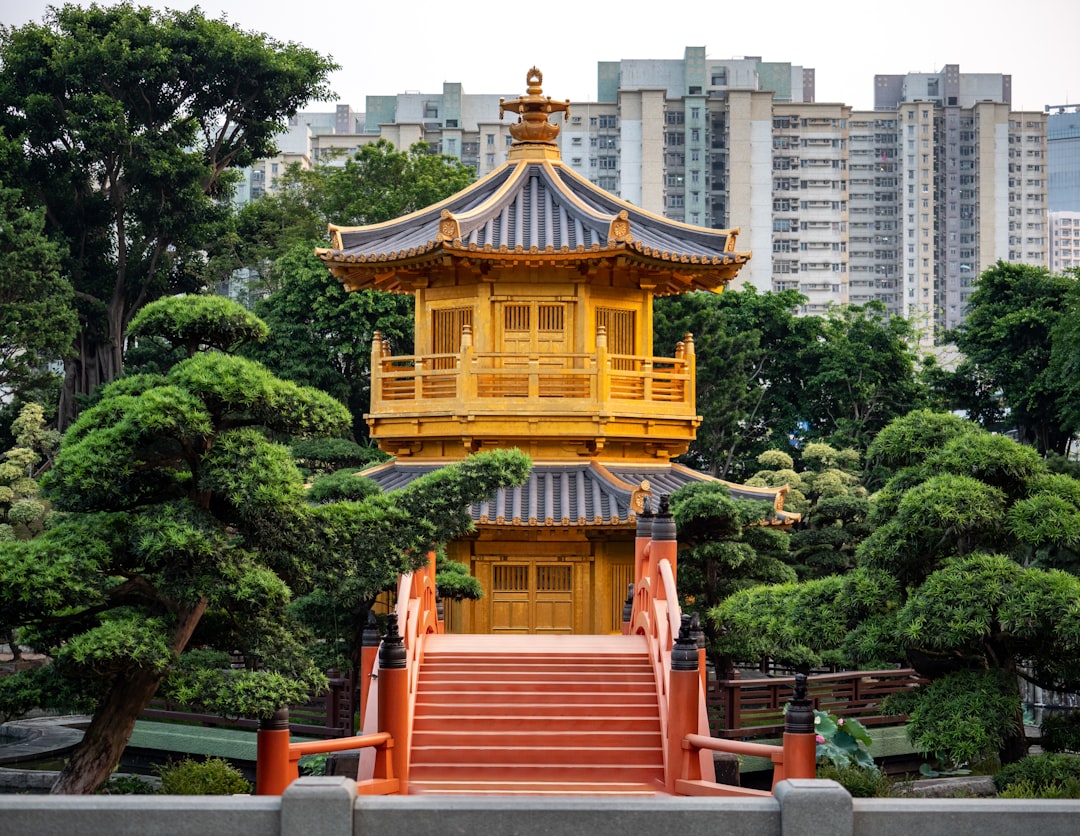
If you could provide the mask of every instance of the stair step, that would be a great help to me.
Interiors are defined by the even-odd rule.
[[[543,724],[536,727],[497,731],[461,730],[454,726],[415,730],[411,739],[414,747],[494,747],[512,749],[561,746],[571,741],[575,746],[604,748],[619,747],[658,747],[661,743],[658,729],[632,731],[618,730],[599,730],[591,728],[566,729],[559,724]]]
[[[607,693],[600,691],[590,691],[578,692],[554,690],[550,691],[502,689],[495,690],[426,691],[421,689],[417,693],[417,703],[453,705],[487,703],[523,705],[533,703],[575,705],[605,705],[609,706],[656,705],[656,692]],[[521,701],[513,699],[516,695]]]
[[[410,782],[438,781],[521,782],[609,783],[648,783],[663,780],[663,766],[651,763],[638,764],[630,763],[608,764],[492,764],[485,762],[460,763],[452,762],[436,763],[410,763]]]
[[[594,783],[570,782],[504,782],[442,781],[426,780],[422,781],[410,781],[409,794],[476,795],[523,795],[592,796],[647,796],[666,795],[657,786],[647,783],[623,782],[598,782]]]
[[[521,669],[457,671],[429,670],[426,665],[421,668],[419,680],[422,688],[424,683],[451,683],[464,682],[468,683],[495,682],[535,683],[554,685],[616,684],[638,685],[655,688],[652,671],[627,671],[619,670],[608,672],[541,672]]]
[[[483,763],[487,766],[514,767],[524,765],[543,767],[567,767],[575,769],[586,766],[621,766],[626,763],[663,768],[663,759],[658,736],[651,746],[579,746],[535,745],[509,746],[504,744],[492,746],[464,745],[460,746],[448,745],[425,746],[413,744],[410,763],[412,770],[431,764],[466,764]]]
[[[647,714],[643,713],[638,716],[624,715],[594,715],[590,714],[572,715],[557,713],[545,715],[534,710],[527,716],[516,716],[505,714],[423,713],[417,712],[414,722],[414,734],[446,730],[468,734],[491,732],[504,734],[536,727],[555,729],[567,732],[594,731],[601,733],[660,733],[660,722],[655,710]],[[545,706],[554,711],[564,711],[562,706]]]

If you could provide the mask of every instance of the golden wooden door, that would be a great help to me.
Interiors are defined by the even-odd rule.
[[[574,612],[573,567],[568,563],[529,562],[525,563],[495,563],[492,568],[491,611],[490,624],[492,633],[573,633]]]

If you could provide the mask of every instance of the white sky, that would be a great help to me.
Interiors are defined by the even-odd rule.
[[[596,62],[626,59],[682,59],[685,46],[705,46],[709,57],[719,59],[750,55],[816,69],[816,100],[872,108],[874,73],[936,72],[948,63],[959,64],[962,73],[990,72],[1012,74],[1014,109],[1041,110],[1045,104],[1080,103],[1080,3],[1075,0],[975,0],[910,0],[893,4],[853,0],[743,0],[733,3],[671,0],[656,3],[583,0],[475,0],[458,3],[430,0],[354,0],[307,3],[302,0],[206,0],[198,4],[208,17],[226,16],[231,23],[331,55],[343,67],[330,79],[341,101],[363,112],[366,96],[416,91],[438,94],[444,81],[462,82],[466,94],[524,94],[526,72],[535,64],[544,74],[544,92],[556,99],[596,100]],[[0,22],[12,26],[42,20],[50,0],[0,0]],[[135,4],[165,8],[189,8],[185,0],[144,0]]]

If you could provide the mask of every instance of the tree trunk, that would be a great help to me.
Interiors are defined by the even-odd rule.
[[[117,678],[93,718],[79,745],[50,791],[54,794],[91,794],[106,781],[118,765],[122,754],[130,738],[136,721],[154,696],[161,682],[168,673],[142,669],[136,669]],[[177,623],[170,638],[170,648],[178,654],[185,648],[194,629],[206,608],[207,603],[204,599],[194,607],[182,610],[177,616]]]
[[[90,340],[81,334],[76,343],[76,355],[65,362],[65,376],[58,409],[58,427],[61,432],[65,431],[74,421],[78,414],[78,397],[90,395],[100,385],[110,382],[118,377],[122,369],[117,367],[117,355],[111,343]]]
[[[117,680],[95,714],[79,746],[71,757],[50,791],[54,794],[91,794],[107,780],[119,763],[122,754],[132,733],[135,722],[155,694],[163,674],[144,670],[138,670]]]

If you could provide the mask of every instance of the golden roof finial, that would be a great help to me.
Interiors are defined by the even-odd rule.
[[[534,66],[527,74],[527,95],[520,97],[516,100],[508,102],[500,98],[500,109],[499,114],[500,120],[506,111],[517,113],[521,116],[518,122],[509,128],[510,134],[518,143],[522,142],[535,143],[539,142],[552,144],[559,133],[559,127],[549,122],[548,117],[551,113],[563,112],[566,118],[569,114],[569,100],[558,102],[542,95],[542,73]]]

